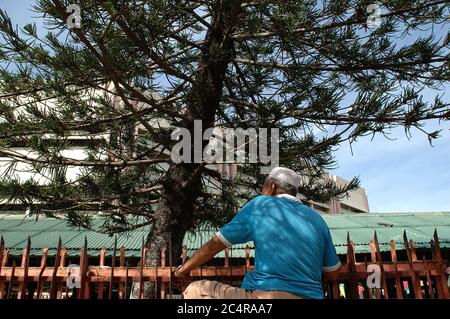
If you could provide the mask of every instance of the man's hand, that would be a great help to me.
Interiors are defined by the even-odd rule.
[[[184,278],[189,277],[191,270],[203,264],[213,258],[219,252],[226,248],[226,245],[222,243],[222,242],[216,235],[212,238],[195,252],[192,257],[187,260],[183,265],[179,266],[174,270],[173,275],[177,278]]]
[[[181,266],[178,266],[175,270],[173,274],[176,278],[183,278],[188,277],[190,272],[183,272],[182,269],[183,265],[179,265]]]

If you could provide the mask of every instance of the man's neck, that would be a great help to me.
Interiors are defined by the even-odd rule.
[[[302,201],[296,197],[292,195],[284,193],[285,194],[278,194],[274,196],[280,198],[284,198],[297,202],[302,203]]]

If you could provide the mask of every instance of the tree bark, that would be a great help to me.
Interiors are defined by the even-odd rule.
[[[202,50],[202,59],[197,70],[193,87],[188,96],[187,109],[183,126],[189,130],[193,136],[195,120],[201,120],[203,128],[211,127],[214,123],[216,113],[220,106],[222,96],[224,80],[227,68],[234,59],[233,40],[229,37],[234,31],[241,12],[241,0],[221,0],[215,2],[211,25],[206,35]],[[173,258],[171,262],[173,266],[179,265],[184,235],[194,226],[194,208],[196,199],[200,196],[202,184],[201,179],[201,174],[197,174],[198,170],[202,168],[200,163],[188,164],[184,163],[178,164],[171,163],[167,173],[167,178],[164,184],[164,190],[157,210],[155,214],[155,224],[146,241],[147,249],[145,264],[152,267],[160,266],[160,248],[166,246],[168,250],[170,240],[172,250],[171,254]],[[147,283],[144,289],[146,298],[151,298],[154,293],[154,285]],[[208,144],[205,140],[203,147]],[[166,266],[170,262],[166,260]],[[170,254],[166,253],[168,259]]]

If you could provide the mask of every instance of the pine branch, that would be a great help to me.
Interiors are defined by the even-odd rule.
[[[314,27],[307,27],[299,28],[292,30],[287,31],[292,34],[296,34],[312,32],[318,32],[340,27],[357,25],[361,25],[366,23],[366,19],[365,17],[357,19],[351,19],[339,22],[332,23],[320,26]],[[415,6],[415,7],[397,10],[384,14],[380,14],[380,19],[401,15],[405,13],[410,13],[415,12],[442,4],[450,3],[450,0],[440,0],[436,1],[427,1],[426,3]],[[240,33],[236,33],[231,36],[231,38],[237,41],[243,41],[252,39],[263,38],[278,36],[280,34],[271,30],[266,32],[256,33],[250,34]]]
[[[43,159],[30,157],[0,146],[0,156],[10,157],[26,163],[35,163],[51,165],[66,165],[70,166],[91,167],[122,167],[166,163],[170,161],[169,157],[163,158],[158,158],[132,161],[95,161],[79,160],[63,157],[62,156],[55,159]]]
[[[258,66],[286,70],[313,70],[317,71],[340,72],[358,72],[368,70],[389,70],[396,71],[400,68],[401,72],[405,67],[442,62],[449,62],[450,58],[446,57],[447,58],[436,58],[424,60],[406,62],[390,63],[376,62],[378,63],[371,62],[364,65],[355,65],[349,66],[325,64],[285,64],[273,62],[264,62],[238,58],[234,59],[236,63],[241,63],[247,65]]]

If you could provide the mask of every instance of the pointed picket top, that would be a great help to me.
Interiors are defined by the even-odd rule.
[[[376,255],[378,256],[378,259],[381,259],[381,253],[379,245],[379,243],[376,230],[374,232],[373,241],[375,248]],[[380,261],[381,260],[377,261],[380,262]]]
[[[444,270],[446,267],[443,262],[443,260],[438,235],[436,227],[433,235],[434,239],[434,245],[435,256],[437,260],[438,264],[438,266],[440,269],[440,275],[437,277],[440,283],[438,283],[438,287],[442,287],[439,289],[443,292],[439,294],[441,298],[446,299],[450,298],[450,294],[447,288],[448,285],[447,280],[446,270]]]
[[[354,254],[355,254],[354,250],[354,246],[352,240],[351,242],[349,231],[347,231],[347,253],[348,258],[353,258],[354,260]]]
[[[10,298],[12,291],[13,284],[10,283],[8,286],[8,287],[6,295],[6,299],[10,299]],[[15,259],[13,259],[11,273],[11,278],[13,278],[15,273],[16,267],[16,263]],[[12,279],[11,280],[12,282]]]
[[[62,241],[61,236],[59,236],[57,250],[55,257],[55,259],[51,278],[49,291],[50,293],[50,299],[55,299],[56,297],[56,282],[55,282],[57,274],[57,271],[60,264],[61,251],[62,247]]]
[[[144,257],[145,259],[144,252],[144,236],[142,236],[141,251],[141,257],[139,273],[139,298],[137,299],[143,299],[144,288],[143,271],[144,266],[145,262]],[[155,284],[155,288],[156,290],[156,286]]]
[[[351,240],[349,231],[347,231],[347,255],[350,254],[350,251],[353,255],[353,248]]]
[[[166,243],[165,245],[164,243],[160,248],[161,261],[162,260],[164,256],[164,261],[165,259],[166,251],[168,250],[167,247]],[[165,261],[164,262],[165,264]]]
[[[372,262],[376,262],[376,250],[375,243],[373,239],[371,239],[369,243],[371,259]]]
[[[106,249],[103,245],[100,250],[99,260],[99,264],[102,268],[103,267],[105,263]]]
[[[380,247],[379,245],[379,241],[377,236],[377,232],[375,230],[374,233],[374,240],[376,251],[377,258],[379,263],[381,267],[383,266],[382,258],[381,253]],[[382,269],[382,273],[383,271],[383,267]]]
[[[23,267],[27,268],[30,253],[31,245],[31,241],[30,236],[28,236],[27,243],[27,244],[23,252],[22,258],[22,262],[21,267]]]
[[[84,241],[83,245],[81,249],[81,253],[83,256],[84,257],[88,256],[87,255],[87,248],[88,246],[87,237],[85,234]]]
[[[0,236],[0,272],[1,274],[1,270],[3,262],[4,256],[3,257],[4,251],[4,241],[3,236]]]
[[[83,247],[81,248],[80,259],[80,269],[82,269],[82,276],[84,276],[85,270],[88,266],[87,253],[88,242],[87,241],[87,236],[85,235]],[[83,285],[82,283],[82,287],[80,291],[84,291]]]
[[[142,236],[141,243],[141,258],[142,258],[146,257],[144,255],[145,244],[144,240],[144,236]]]
[[[435,243],[439,245],[439,239],[438,235],[437,228],[435,228],[433,236]]]
[[[413,239],[411,239],[410,238],[409,243],[411,249],[411,253],[412,261],[417,261],[417,255],[415,249],[415,243]]]
[[[403,235],[403,239],[405,247],[406,248],[408,249],[408,239],[406,231],[406,229],[404,229]]]
[[[393,246],[395,250],[395,242],[392,238],[389,242],[389,244],[392,248]]]
[[[115,235],[114,244],[113,250],[112,261],[112,266],[114,269],[115,265],[115,261],[117,253],[117,238]]]
[[[395,242],[394,240],[390,240],[389,244],[390,246],[391,258],[392,262],[396,263],[397,261],[397,254],[396,249]]]
[[[5,247],[5,244],[3,236],[0,236],[0,257],[4,257],[3,256],[3,252]],[[1,268],[2,259],[3,258],[0,258],[0,266]]]
[[[27,247],[28,253],[30,251],[31,247],[31,240],[30,236],[28,236],[27,243]]]
[[[113,283],[115,266],[115,262],[117,251],[117,236],[115,236],[114,239],[113,255],[112,256],[111,267],[109,283],[108,295],[108,299],[112,299]]]
[[[115,236],[114,239],[113,253],[113,257],[115,258],[117,253],[117,236]],[[113,261],[114,263],[114,258]]]
[[[125,263],[125,247],[123,243],[120,248],[120,267],[124,267]]]
[[[405,250],[407,257],[408,261],[411,265],[412,262],[412,258],[409,243],[406,231],[406,229],[404,229],[403,238]]]
[[[436,258],[439,260],[443,259],[442,258],[442,256],[440,248],[439,238],[438,235],[436,227],[433,235],[434,243],[434,249],[436,253]]]
[[[55,268],[58,263],[59,265],[59,261],[62,247],[62,240],[60,235],[58,241],[56,256],[55,257]]]
[[[356,277],[356,267],[355,263],[356,263],[353,244],[350,239],[349,230],[347,233],[347,261],[349,272],[351,273],[350,288],[351,297],[355,299],[358,298],[358,287]]]
[[[57,249],[58,251],[59,252],[61,248],[62,244],[62,241],[61,236],[59,236]]]

